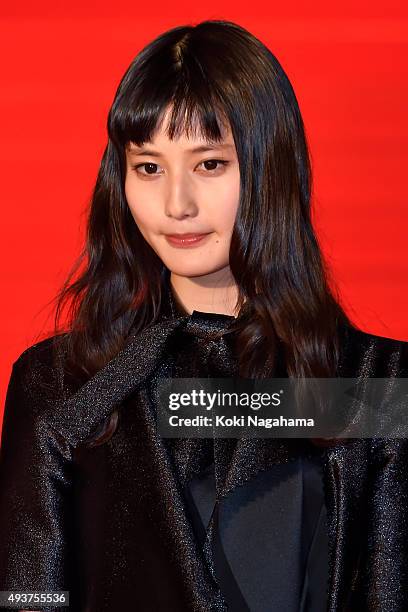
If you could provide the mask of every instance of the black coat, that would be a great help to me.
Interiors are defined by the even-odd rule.
[[[164,446],[155,433],[155,417],[151,399],[151,381],[167,372],[160,369],[169,344],[190,317],[162,321],[132,338],[125,348],[89,381],[76,390],[65,388],[60,371],[50,366],[50,339],[40,342],[23,352],[13,365],[6,401],[0,462],[0,590],[70,591],[70,610],[81,612],[114,612],[125,609],[152,612],[203,612],[225,610],[223,598],[198,548],[180,498],[180,490]],[[405,439],[382,440],[358,439],[324,450],[323,475],[329,546],[327,597],[329,611],[368,610],[379,612],[405,612],[408,608],[408,445]],[[408,343],[347,328],[343,329],[339,375],[352,378],[408,376]],[[294,446],[282,439],[269,454],[270,439],[257,439],[252,446],[241,447],[235,452],[226,485],[224,501],[240,485],[249,484],[274,464],[283,464],[294,457]],[[118,429],[105,444],[86,449],[83,441],[119,406]],[[48,383],[48,391],[39,390],[39,381]]]

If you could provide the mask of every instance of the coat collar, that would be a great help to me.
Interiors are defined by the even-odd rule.
[[[167,302],[161,312],[158,322],[147,327],[137,334],[131,334],[125,347],[100,370],[70,396],[49,403],[44,415],[44,420],[57,431],[74,447],[80,445],[104,419],[130,395],[142,386],[160,364],[170,342],[182,328],[188,333],[205,336],[210,331],[218,331],[224,328],[235,318],[231,316],[193,311],[192,315],[184,315],[178,308],[173,316],[168,311]]]
[[[75,447],[87,438],[95,427],[101,422],[148,378],[152,373],[161,357],[165,351],[170,338],[180,326],[184,326],[190,317],[186,316],[169,320],[165,319],[144,329],[138,334],[133,336],[124,348],[100,370],[75,392],[70,397],[50,403],[44,417],[45,421],[63,436],[71,445]]]

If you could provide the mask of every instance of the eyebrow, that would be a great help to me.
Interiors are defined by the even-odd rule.
[[[214,150],[225,149],[225,150],[234,148],[234,144],[224,143],[226,144],[203,145],[184,150],[187,153],[201,153]],[[163,155],[159,152],[155,151],[151,149],[143,148],[139,150],[133,146],[127,149],[127,150],[131,156],[136,156],[147,155],[155,157],[162,157]]]

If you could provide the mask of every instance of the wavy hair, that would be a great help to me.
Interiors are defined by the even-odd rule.
[[[107,121],[108,138],[90,204],[85,245],[56,299],[55,334],[61,333],[59,323],[64,305],[70,304],[67,333],[64,337],[67,350],[66,367],[79,378],[87,380],[122,349],[132,329],[137,333],[156,321],[163,296],[162,280],[164,264],[145,240],[133,219],[125,197],[126,147],[130,141],[140,145],[151,140],[167,108],[171,107],[168,135],[171,140],[182,133],[199,133],[204,139],[217,142],[221,139],[220,124],[228,123],[231,127],[239,161],[241,185],[240,200],[231,241],[229,265],[239,292],[234,330],[241,374],[252,378],[266,376],[273,367],[278,343],[283,347],[288,375],[295,377],[330,377],[335,375],[339,356],[339,324],[353,325],[343,310],[321,253],[311,220],[312,171],[304,125],[293,88],[279,61],[264,44],[244,28],[230,21],[208,20],[195,25],[179,26],[164,32],[143,48],[130,65],[119,84]]]

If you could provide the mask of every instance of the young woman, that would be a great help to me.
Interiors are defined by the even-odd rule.
[[[69,591],[69,610],[84,612],[135,610],[146,612],[279,611],[402,611],[408,609],[407,446],[406,439],[337,439],[326,445],[310,439],[235,438],[164,438],[157,431],[158,389],[163,378],[406,377],[408,373],[408,343],[363,332],[351,323],[334,295],[311,222],[311,170],[302,119],[293,89],[277,58],[252,34],[232,22],[206,21],[194,26],[180,26],[162,34],[139,53],[120,82],[108,119],[108,138],[91,204],[85,249],[58,296],[55,334],[26,349],[14,363],[6,399],[0,466],[0,590],[51,595],[37,604],[20,596],[20,609],[60,610],[59,591]],[[65,330],[58,326],[63,305],[71,301],[70,322]]]

